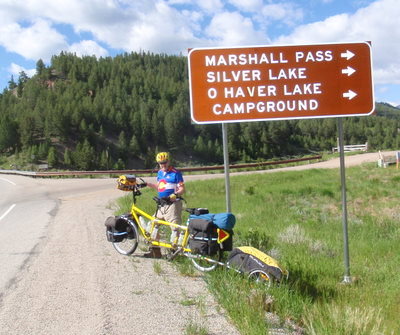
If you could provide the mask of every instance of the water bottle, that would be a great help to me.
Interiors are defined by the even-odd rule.
[[[158,225],[155,225],[153,230],[151,234],[151,239],[153,240],[157,240],[158,231],[159,227]]]
[[[171,244],[176,244],[178,235],[178,231],[177,230],[173,230],[171,234],[170,240],[171,242]]]
[[[150,234],[151,226],[151,222],[145,219],[143,216],[139,216],[139,219],[141,227],[148,233]]]
[[[147,230],[147,223],[143,216],[139,216],[140,225],[145,229]]]
[[[184,238],[185,232],[186,231],[181,231],[179,236],[178,243],[179,246],[182,246]]]

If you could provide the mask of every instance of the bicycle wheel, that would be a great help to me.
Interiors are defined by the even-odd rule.
[[[125,255],[130,255],[135,252],[136,249],[138,245],[138,239],[139,235],[138,230],[136,224],[129,220],[125,218],[123,219],[126,223],[126,233],[127,233],[121,241],[117,242],[113,242],[114,247],[120,254]]]
[[[272,282],[272,278],[264,271],[260,270],[254,270],[249,273],[248,278],[253,280],[257,282],[266,284],[268,287],[270,286]]]
[[[195,268],[200,271],[204,272],[208,272],[213,270],[219,265],[215,262],[219,262],[222,260],[223,252],[220,248],[214,256],[208,256],[194,255],[190,258]]]

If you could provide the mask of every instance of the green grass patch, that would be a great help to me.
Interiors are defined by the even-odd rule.
[[[392,167],[386,169],[376,168],[374,163],[346,169],[348,226],[352,284],[342,284],[344,273],[342,216],[340,174],[338,169],[319,169],[236,176],[230,177],[232,210],[237,218],[234,240],[234,246],[251,245],[275,257],[290,273],[289,279],[279,286],[268,289],[250,282],[242,276],[222,269],[213,272],[205,276],[210,289],[227,312],[242,334],[265,334],[270,325],[265,315],[268,311],[277,314],[281,320],[291,320],[305,329],[307,334],[396,334],[400,332],[400,277],[397,272],[400,261],[400,207],[397,202],[400,197],[400,182],[399,171]],[[185,196],[188,207],[206,207],[216,213],[225,211],[225,188],[224,179],[186,182],[187,192]],[[138,203],[151,213],[156,209],[153,202],[154,191],[146,190]]]

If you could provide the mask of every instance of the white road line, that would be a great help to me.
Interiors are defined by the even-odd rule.
[[[11,205],[7,211],[0,217],[0,221],[10,213],[12,209],[16,206],[16,204],[12,204],[14,205]]]
[[[7,182],[15,186],[17,185],[13,182],[5,178],[0,178],[0,180],[6,181]]]

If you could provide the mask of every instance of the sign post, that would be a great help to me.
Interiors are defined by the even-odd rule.
[[[235,48],[199,48],[191,49],[188,56],[191,111],[191,117],[194,122],[200,124],[222,123],[227,200],[227,210],[230,211],[229,171],[226,123],[238,122],[282,120],[337,117],[338,121],[342,198],[345,273],[343,283],[351,283],[348,241],[345,169],[343,143],[342,117],[371,115],[375,108],[373,91],[371,45],[367,41],[358,43],[346,43],[307,45],[239,47]]]
[[[344,149],[343,132],[343,128],[342,119],[338,117],[338,124],[339,142],[340,164],[341,183],[342,201],[342,223],[343,231],[344,253],[344,263],[345,271],[343,281],[343,283],[351,283],[350,270],[349,252],[348,235],[347,207],[346,183],[345,174]]]
[[[228,135],[227,124],[223,123],[222,126],[223,147],[224,165],[225,184],[226,192],[226,210],[227,212],[231,212],[230,188],[229,169],[229,165],[228,144]]]

